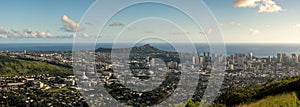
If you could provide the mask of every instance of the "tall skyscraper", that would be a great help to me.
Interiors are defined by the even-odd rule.
[[[155,58],[151,58],[150,62],[150,66],[154,67],[155,65]]]
[[[292,60],[294,63],[298,63],[298,57],[294,52],[292,55]]]
[[[277,61],[278,63],[282,62],[282,58],[280,53],[277,53]]]
[[[147,63],[149,60],[150,62],[150,57],[148,55],[146,58]]]
[[[282,60],[283,62],[287,62],[288,58],[285,52],[284,54],[283,52],[282,56]]]
[[[300,60],[300,53],[298,56],[298,63]]]
[[[249,52],[249,56],[248,56],[250,61],[252,61],[253,55],[253,53],[251,52]]]
[[[202,65],[203,65],[205,60],[204,56],[200,56],[199,59],[199,64]]]
[[[273,57],[272,56],[268,56],[268,60],[267,61],[268,63],[272,62]]]
[[[195,65],[196,63],[196,57],[194,55],[192,58],[192,64]]]

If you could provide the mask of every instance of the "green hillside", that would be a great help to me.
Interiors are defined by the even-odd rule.
[[[71,68],[62,67],[62,66],[53,65],[48,63],[35,61],[22,60],[18,59],[10,58],[11,57],[0,56],[0,76],[7,76],[24,75],[43,74],[49,74],[53,76],[58,76],[56,75],[64,76],[69,75],[73,73]]]
[[[269,81],[264,84],[259,85],[255,84],[246,87],[242,87],[237,85],[232,85],[227,89],[222,91],[222,93],[220,97],[216,100],[214,104],[211,105],[211,107],[227,107],[225,106],[232,107],[300,107],[300,76],[296,76],[298,77],[290,77],[283,79],[279,81],[275,81],[274,79],[270,79]],[[186,107],[198,107],[200,102],[196,101],[190,100]]]
[[[228,88],[230,89],[226,89],[226,91],[223,90],[222,94],[216,102],[216,104],[220,105],[221,104],[228,106],[237,106],[243,104],[247,104],[250,106],[257,106],[261,103],[267,103],[265,104],[271,103],[275,105],[280,104],[285,104],[282,106],[290,106],[295,105],[300,106],[300,105],[296,105],[298,104],[298,99],[300,95],[298,92],[300,92],[300,76],[296,77],[290,77],[283,79],[279,81],[275,81],[274,79],[270,79],[269,81],[264,84],[259,85],[255,84],[253,84],[247,87],[241,87],[237,85],[233,85]]]
[[[300,106],[299,103],[299,99],[297,97],[297,93],[295,92],[289,92],[291,93],[287,93],[273,96],[269,96],[265,98],[255,102],[248,104],[244,104],[237,106],[240,107],[296,107]]]

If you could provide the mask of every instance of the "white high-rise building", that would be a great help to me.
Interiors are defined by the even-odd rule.
[[[248,56],[250,61],[252,61],[253,57],[253,53],[251,52],[249,52],[249,56]]]
[[[273,57],[272,56],[268,56],[268,61],[266,62],[270,62],[268,63],[272,62]]]
[[[300,60],[300,53],[298,56],[298,63]]]
[[[87,75],[86,77],[86,72],[83,72],[83,74],[82,78],[84,79],[88,79]]]
[[[281,62],[282,61],[282,57],[280,53],[277,53],[277,62]]]
[[[192,58],[192,64],[195,65],[196,63],[196,57],[194,55]]]
[[[155,65],[155,58],[152,58],[150,61],[150,66],[154,67]]]
[[[199,59],[199,64],[202,65],[204,64],[205,58],[204,56],[200,56]]]
[[[294,52],[292,55],[292,59],[294,63],[298,63],[298,57]]]

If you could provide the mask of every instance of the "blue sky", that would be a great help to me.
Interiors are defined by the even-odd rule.
[[[298,43],[300,40],[300,0],[204,0],[204,2],[216,17],[223,32],[224,36],[224,40],[228,43],[266,43]],[[1,0],[0,7],[1,12],[0,19],[0,43],[15,43],[50,42],[59,42],[63,43],[68,42],[72,42],[72,36],[77,29],[84,31],[86,28],[82,27],[79,23],[83,15],[92,4],[93,4],[94,0],[50,0],[46,1],[42,0]],[[115,38],[115,34],[133,21],[134,21],[132,17],[147,16],[149,12],[156,12],[144,6],[140,5],[135,7],[129,8],[121,12],[112,19],[105,28],[103,34],[106,38],[101,41],[111,41]],[[182,23],[178,24],[186,28],[193,29],[192,23],[186,20],[183,14],[179,12],[170,12],[169,8],[157,5],[153,5],[153,8],[157,9],[159,15],[165,15],[165,18],[177,18]],[[139,35],[143,35],[142,33],[151,34],[156,30],[167,31],[167,25],[159,27],[162,29],[157,29],[157,24],[151,24],[151,22],[158,22],[160,21],[149,20],[148,24],[143,22],[134,24],[129,28],[134,28],[134,26],[140,26],[135,30],[140,31]],[[205,37],[200,34],[189,32],[192,38],[198,39],[197,41],[205,41]],[[178,37],[175,27],[173,33],[172,33],[174,37]],[[125,30],[124,35],[131,32]],[[87,38],[88,34],[84,34]],[[65,15],[64,19],[61,18]]]

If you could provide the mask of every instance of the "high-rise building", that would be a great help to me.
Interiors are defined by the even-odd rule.
[[[282,60],[283,62],[287,62],[288,58],[285,52],[284,54],[283,52],[282,56]]]
[[[211,56],[210,56],[212,61],[215,61],[216,57],[214,53],[212,53]]]
[[[300,60],[300,53],[298,56],[298,63]]]
[[[88,79],[87,75],[86,77],[86,72],[83,72],[82,80],[83,79]]]
[[[249,56],[248,56],[250,61],[252,61],[253,55],[253,53],[251,52],[249,52]]]
[[[280,53],[277,53],[277,61],[278,63],[282,62],[282,57]]]
[[[240,54],[236,54],[237,60],[237,65],[239,69],[242,69],[243,65],[245,61],[244,56],[244,54],[238,53]]]
[[[194,55],[192,58],[192,64],[195,65],[196,63],[196,57]]]
[[[235,62],[235,56],[233,55],[231,55],[229,59],[229,63],[232,64],[236,63]]]
[[[39,88],[43,88],[44,87],[44,83],[43,82],[39,82]]]
[[[229,67],[230,70],[234,70],[234,65],[232,64],[230,64]]]
[[[174,62],[172,61],[167,63],[167,67],[170,69],[177,69],[178,65],[177,62]]]
[[[264,63],[261,63],[260,66],[260,70],[263,70],[264,68]]]
[[[202,65],[204,64],[205,60],[204,56],[200,56],[199,59],[199,64]]]
[[[154,67],[155,65],[155,58],[151,58],[150,62],[150,66]]]
[[[148,55],[146,58],[147,63],[149,60],[150,62],[150,57]]]
[[[298,57],[294,52],[292,55],[292,59],[294,63],[298,63]]]
[[[267,62],[270,63],[272,62],[273,57],[272,56],[268,56],[268,58]]]

